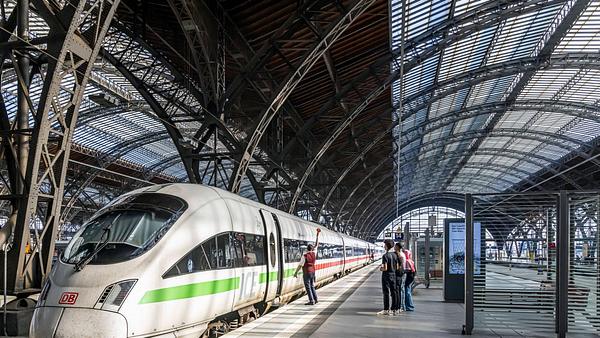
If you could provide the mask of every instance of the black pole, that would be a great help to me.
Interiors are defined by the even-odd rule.
[[[557,301],[556,317],[557,323],[557,334],[559,338],[565,338],[568,330],[568,294],[569,272],[569,254],[570,250],[569,231],[569,203],[567,191],[561,191],[559,197],[557,243]]]
[[[471,335],[474,327],[474,313],[473,277],[474,239],[473,214],[473,202],[471,194],[466,194],[465,198],[465,272],[465,325],[464,330],[467,335]]]

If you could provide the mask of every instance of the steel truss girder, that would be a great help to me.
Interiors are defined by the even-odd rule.
[[[176,164],[181,162],[181,158],[179,154],[175,154],[166,158],[163,160],[156,163],[145,168],[143,174],[144,178],[148,180],[153,178],[156,173],[162,172]]]
[[[515,150],[510,152],[505,152],[497,148],[480,148],[478,153],[482,155],[497,156],[520,160],[522,159],[526,162],[539,167],[541,171],[546,168],[544,165],[531,159],[532,158],[550,163],[556,165],[560,165],[560,163],[552,159],[522,151]],[[434,160],[427,160],[426,165],[435,160],[435,164],[442,160],[453,159],[463,156],[465,152],[456,150],[445,154],[441,158],[434,156],[428,157]],[[518,172],[527,176],[519,178],[531,183],[532,181],[528,177],[532,175],[532,173],[521,169],[516,168],[513,166],[505,166],[496,164],[492,167],[487,164],[487,169],[492,169],[498,166],[507,169]],[[430,185],[436,185],[439,180],[431,181]],[[564,181],[569,178],[563,176]],[[445,146],[440,145],[440,150]],[[526,156],[531,157],[531,158],[523,158]],[[479,164],[483,165],[485,163],[482,162]],[[437,166],[432,169],[436,170]],[[427,171],[422,172],[429,172],[427,167]],[[551,169],[555,172],[557,170]]]
[[[332,195],[339,185],[343,180],[354,168],[370,151],[374,147],[381,142],[381,141],[386,135],[390,134],[393,128],[393,124],[390,128],[386,129],[374,138],[371,143],[368,144],[357,154],[352,162],[348,164],[338,177],[335,182],[331,187],[319,209],[318,215],[325,209]]]
[[[230,40],[239,54],[234,52],[232,48],[228,48],[233,59],[237,62],[240,67],[244,67],[249,64],[256,58],[258,58],[257,54],[241,32],[234,21],[227,14],[218,1],[210,3],[218,8],[211,8],[205,0],[201,0],[200,5],[202,8],[202,20],[215,20],[214,25],[218,26],[224,30],[225,34]],[[266,96],[266,92],[271,92],[273,88],[278,86],[278,81],[275,80],[270,72],[266,71],[254,73],[265,78],[251,80],[249,85],[253,87],[254,91],[261,100],[266,104],[270,98]],[[287,121],[293,129],[298,130],[302,127],[302,119],[293,105],[287,100],[282,108],[287,116],[292,118]],[[227,103],[231,105],[237,104],[235,97],[226,97]],[[314,137],[309,131],[303,134],[306,140],[313,140]],[[221,12],[223,21],[219,22],[215,19]],[[304,143],[301,145],[307,150],[309,150],[308,146]],[[222,111],[226,111],[232,107],[226,106]],[[203,24],[203,26],[211,25],[208,23]]]
[[[475,106],[448,112],[424,123],[408,129],[403,132],[406,144],[410,144],[414,141],[418,140],[421,134],[429,133],[462,120],[473,118],[477,116],[485,115],[512,110],[516,111],[521,110],[531,110],[543,112],[558,112],[567,115],[592,120],[590,121],[600,122],[600,117],[597,113],[600,109],[594,105],[584,104],[573,102],[554,101],[548,100],[525,100],[515,102],[512,106],[502,102],[497,102]],[[414,156],[418,155],[415,151]]]
[[[584,11],[588,6],[591,0],[577,0],[572,3],[572,6],[562,19],[539,52],[540,59],[550,59],[553,52],[563,38]],[[524,73],[520,79],[515,83],[510,94],[506,97],[506,101],[510,103],[514,102],[535,74],[535,69]],[[470,145],[470,149],[463,159],[460,160],[454,171],[450,172],[446,181],[442,186],[442,189],[449,185],[460,170],[461,166],[468,162],[471,157],[483,142],[483,139],[476,140],[474,144]],[[504,114],[495,114],[485,127],[486,130],[493,130]]]
[[[540,111],[559,112],[569,115],[588,119],[600,122],[600,116],[597,115],[598,107],[592,105],[573,102],[560,102],[548,100],[524,100],[511,105],[504,102],[496,102],[452,111],[404,131],[404,135],[409,135],[413,132],[425,133],[461,120],[491,113],[504,112],[508,110],[531,109]],[[524,60],[514,60],[509,63],[516,68],[506,69],[504,64],[490,66],[484,70],[480,69],[453,77],[451,81],[441,82],[437,85],[426,89],[406,99],[406,105],[411,106],[412,101],[424,96],[428,93],[440,93],[435,96],[440,98],[474,84],[472,80],[465,84],[460,84],[460,79],[468,79],[475,74],[482,74],[486,75],[477,79],[477,83],[486,81],[492,78],[500,77],[525,71],[532,67],[539,67],[540,63],[534,58],[528,58]],[[545,69],[556,67],[561,68],[600,66],[600,54],[589,54],[567,54],[554,57],[545,65]],[[404,117],[407,118],[427,105],[427,100],[411,108],[412,113]],[[423,130],[431,124],[440,122],[440,126]],[[439,90],[449,85],[453,85],[448,91]],[[309,175],[311,171],[306,171],[305,176]],[[414,137],[409,143],[418,139]],[[318,160],[318,155],[314,158]]]
[[[333,226],[338,226],[340,218],[347,204],[353,197],[357,193],[359,188],[378,170],[386,163],[393,159],[389,157],[382,160],[369,171],[358,184],[356,184],[350,194],[346,198],[340,208],[333,223]]]
[[[377,204],[370,203],[369,207],[364,208],[364,213],[370,208],[375,207],[375,209],[370,212],[371,217],[371,221],[367,222],[363,222],[361,230],[363,229],[367,229],[367,231],[372,232],[372,229],[376,228],[376,225],[379,224],[380,231],[396,217],[395,199],[389,199],[383,203]],[[486,188],[487,186],[480,183],[476,183],[472,185],[482,188]],[[433,192],[425,193],[425,195],[432,194],[437,194],[440,192]],[[378,210],[381,212],[373,214],[374,210]],[[383,189],[390,189],[393,187],[389,186]],[[402,214],[399,209],[398,215]],[[446,193],[453,193],[451,192],[443,192]]]
[[[446,139],[436,139],[422,144],[421,149],[427,149],[424,151],[431,151],[443,146],[458,142],[475,139],[485,136],[500,136],[520,138],[534,140],[547,143],[566,150],[569,153],[573,153],[585,158],[589,158],[589,155],[583,152],[576,147],[571,147],[550,138],[557,136],[553,133],[537,131],[526,131],[507,129],[496,129],[491,133],[487,133],[484,131],[470,131],[454,134],[450,137]],[[575,144],[580,147],[593,149],[591,145],[568,137],[560,137],[559,139]],[[414,160],[411,158],[406,158],[402,165],[405,165]],[[417,156],[419,152],[414,152],[413,158]],[[539,136],[545,136],[545,139]]]
[[[490,1],[434,27],[407,41],[405,45],[406,58],[409,60],[404,63],[404,71],[407,72],[446,47],[474,33],[496,25],[509,18],[537,11],[545,7],[561,4],[562,1],[550,0],[530,1],[526,0],[514,1],[503,0],[494,2]],[[393,82],[399,79],[400,75],[398,60],[402,51],[398,48],[387,55],[382,56],[366,69],[345,85],[338,94],[334,96],[315,114],[305,123],[300,132],[310,129],[324,113],[328,111],[342,101],[348,101],[347,96],[354,93],[362,93],[361,97],[373,97],[369,94],[364,94],[365,90],[359,90],[359,84],[373,82],[378,84],[376,88],[368,88],[366,92],[381,92]],[[394,64],[393,73],[389,73],[389,64]]]
[[[516,110],[521,109],[538,109],[543,111],[560,112],[574,116],[587,118],[596,121],[600,122],[600,117],[597,115],[598,107],[591,105],[581,104],[569,102],[553,102],[546,100],[532,100],[528,101],[519,101],[512,107]],[[430,132],[461,120],[466,119],[496,111],[504,111],[510,107],[503,103],[491,103],[459,110],[447,113],[429,121],[434,127],[426,129],[426,132]],[[542,157],[535,154],[529,154],[521,153],[525,155],[552,163],[557,164],[557,162],[551,159]],[[405,135],[409,135],[413,132],[421,129],[425,126],[418,125],[405,131]],[[424,146],[441,142],[439,140],[424,144]],[[455,135],[453,137],[457,139],[454,142],[464,141]],[[342,206],[342,211],[348,200],[348,198]],[[564,148],[563,144],[554,144]],[[518,151],[512,151],[513,154],[521,152]],[[537,140],[547,142],[542,138]],[[446,141],[445,145],[452,144]],[[411,161],[409,157],[405,162]],[[499,150],[497,153],[503,155]],[[517,129],[516,133],[521,133]],[[574,150],[569,148],[569,152]],[[465,136],[469,133],[463,133]],[[412,139],[416,141],[416,137]],[[407,143],[413,142],[409,140]]]
[[[194,140],[201,136],[201,131],[206,129],[205,125],[214,125],[223,136],[220,140],[228,149],[232,153],[238,152],[241,147],[240,142],[223,121],[204,109],[200,103],[202,99],[202,93],[191,84],[189,79],[185,77],[158,53],[138,37],[133,35],[128,29],[118,23],[113,23],[113,27],[119,28],[111,31],[107,37],[107,46],[116,46],[123,45],[128,46],[122,50],[104,50],[103,54],[134,86],[158,116],[170,135],[180,154],[190,181],[197,182],[200,174],[196,169],[200,167],[193,152],[198,152],[200,148],[193,150],[185,148],[181,144],[185,137]],[[178,126],[178,119],[183,117],[187,118],[183,125],[191,121],[201,123],[203,128],[196,130],[195,134],[186,136],[181,133],[182,128]],[[248,177],[260,201],[261,188],[251,171]],[[136,56],[144,57],[145,64],[152,65],[147,67],[139,67],[140,62],[135,60]],[[167,81],[160,77],[164,74],[169,74],[175,79]],[[260,160],[260,156],[255,156],[255,160]]]
[[[379,190],[379,186],[385,182],[391,177],[393,177],[393,172],[389,172],[382,176],[371,186],[367,192],[362,195],[362,197],[354,207],[347,220],[352,220],[355,226],[358,222],[354,221],[354,215],[358,209],[373,193],[377,192],[375,196],[368,205],[370,206],[377,199],[385,192],[390,188],[390,184]]]
[[[46,22],[50,28],[49,36],[59,36],[63,38],[48,42],[46,51],[50,56],[40,97],[34,119],[34,130],[31,140],[26,172],[24,195],[21,199],[14,235],[16,245],[9,253],[8,289],[15,293],[27,292],[31,289],[39,289],[51,268],[55,237],[60,223],[59,217],[72,138],[78,115],[79,108],[89,76],[103,40],[120,0],[68,1],[62,7],[40,0],[32,0],[35,10]],[[29,236],[29,227],[45,209],[42,233],[35,228],[35,241],[32,245],[32,255],[26,256],[25,251]],[[72,91],[64,91],[61,87],[62,80],[68,77],[75,79]],[[45,181],[51,185],[49,191],[41,191]],[[38,265],[36,271],[32,270],[34,260]],[[56,146],[56,152],[50,151]]]
[[[413,40],[409,41],[405,50],[409,56],[410,61],[404,63],[404,73],[408,71],[447,46],[473,33],[494,25],[509,17],[519,15],[531,11],[539,10],[536,4],[532,7],[532,2],[520,2],[516,5],[510,6],[502,16],[496,12],[508,3],[504,2],[490,8],[488,3],[452,20],[441,30],[436,26],[433,31],[427,31]],[[358,115],[394,81],[398,79],[400,75],[399,65],[390,75],[386,75],[380,71],[386,68],[392,62],[398,62],[397,58],[400,52],[396,50],[389,56],[382,58],[354,79],[327,103],[323,107],[310,123],[314,123],[319,116],[332,107],[345,96],[357,89],[356,85],[365,82],[371,76],[378,85],[367,94],[363,94],[361,103],[348,114],[346,118],[337,125],[335,131],[329,139],[324,142],[317,154],[311,161],[301,180],[290,206],[290,212],[294,211],[296,202],[302,190],[301,184],[306,181],[319,160],[333,142],[341,133]],[[448,30],[466,23],[467,25],[460,31],[448,34]],[[428,42],[425,48],[417,51],[417,46],[424,41]],[[431,43],[430,39],[434,39],[437,34],[440,39],[439,44]],[[540,1],[533,1],[537,4],[556,4],[556,2]],[[415,55],[410,59],[411,53]]]
[[[407,97],[403,101],[404,112],[402,117],[404,121],[433,102],[465,89],[490,80],[540,70],[565,69],[600,69],[600,53],[567,53],[555,55],[549,58],[540,56],[523,58],[485,66],[459,74],[447,80],[437,83]]]
[[[17,185],[24,182],[24,178],[21,174],[17,165],[17,161],[18,156],[13,145],[10,137],[1,137],[0,159],[6,163],[8,175],[8,185],[5,183],[0,194],[4,195],[7,192],[14,195],[18,193]],[[11,38],[12,34],[16,27],[17,23],[17,11],[15,8],[5,22],[0,22],[2,29],[0,32],[0,42],[6,42]],[[9,133],[12,128],[4,100],[4,96],[0,94],[0,130],[4,133]],[[0,64],[4,63],[4,60],[8,57],[9,51],[2,50],[0,54]],[[3,78],[4,72],[0,70],[0,86],[4,83]],[[0,209],[8,200],[4,201],[0,201]],[[16,208],[16,202],[12,205]]]
[[[459,121],[469,119],[478,116],[499,112],[505,112],[508,110],[521,110],[551,112],[559,112],[570,116],[584,118],[600,123],[600,116],[598,112],[600,108],[594,105],[582,103],[545,100],[522,100],[509,105],[504,102],[495,102],[461,109],[449,112],[429,120],[424,123],[408,129],[403,132],[405,136],[411,135],[415,132],[428,133]],[[414,137],[406,141],[409,144],[418,138]],[[353,166],[351,164],[343,173],[347,173]],[[550,158],[545,161],[553,162]],[[338,184],[334,184],[334,189]],[[330,191],[329,196],[333,193]],[[328,202],[328,198],[324,199]]]
[[[115,145],[108,151],[99,155],[96,159],[99,165],[99,168],[93,168],[83,173],[85,177],[82,183],[73,181],[72,185],[68,186],[66,190],[70,193],[70,198],[66,205],[63,207],[61,219],[69,221],[70,219],[68,216],[75,203],[84,192],[89,185],[102,171],[104,169],[108,167],[130,152],[143,146],[164,140],[169,139],[169,134],[165,131],[160,131],[155,133],[142,135],[129,139],[123,141]]]
[[[144,56],[153,52],[141,39],[134,38],[127,29],[119,24],[113,24],[112,31],[107,35],[106,46],[102,51],[102,55],[131,83],[142,96],[153,111],[158,116],[175,145],[177,150],[181,157],[188,176],[191,182],[195,182],[195,177],[188,159],[189,150],[182,146],[181,142],[184,138],[173,119],[180,108],[185,109],[190,116],[196,116],[200,119],[202,108],[198,101],[193,107],[191,95],[188,91],[187,80],[177,72],[159,54],[148,55],[144,61],[153,66],[144,71],[136,67],[142,60],[136,60],[134,56]],[[167,83],[160,77],[165,74],[174,74],[174,80]],[[128,46],[120,50],[114,49],[123,45]]]
[[[197,2],[189,0],[166,0],[175,16],[186,40],[200,84],[204,95],[203,106],[207,106],[209,99],[206,97],[207,93],[211,93],[213,102],[218,102],[219,99],[216,87],[217,80],[212,65],[211,48],[206,44],[209,40],[209,29],[201,20],[197,20],[199,16]]]
[[[99,106],[95,108],[82,111],[79,116],[77,123],[78,126],[86,125],[96,120],[115,115],[128,112],[136,111],[140,111],[149,117],[155,119],[158,123],[161,120],[155,115],[150,113],[147,108],[149,108],[145,104],[123,103],[125,104],[120,104],[113,107],[109,107]]]
[[[333,6],[342,12],[323,32],[319,39],[301,59],[301,63],[294,67],[295,69],[280,86],[267,108],[261,115],[252,134],[248,140],[244,151],[234,171],[229,190],[235,193],[239,191],[240,184],[245,173],[248,168],[253,153],[271,121],[291,93],[305,75],[325,52],[343,33],[352,23],[358,17],[375,1],[373,0],[356,0],[346,8]]]
[[[360,215],[354,222],[356,225],[361,224],[361,219],[367,214],[367,218],[380,208],[382,204],[375,204],[375,202],[379,200],[379,197],[385,193],[389,189],[393,188],[393,184],[389,186],[386,186],[383,190],[379,190],[373,189],[367,193],[367,197],[377,191],[375,197],[371,198],[369,204],[365,207]],[[491,189],[495,192],[502,192],[501,190],[489,187],[486,181],[479,181],[477,180],[472,183],[473,186],[484,189]],[[485,177],[494,178],[495,180],[495,177],[487,175],[480,175]],[[362,230],[364,223],[357,229]],[[385,177],[388,178],[393,176],[390,174]],[[359,205],[357,205],[353,212],[355,212]],[[373,211],[370,209],[374,207]],[[426,182],[426,179],[422,180]],[[392,211],[395,212],[395,209]]]
[[[398,215],[402,215],[407,212],[423,206],[429,206],[433,205],[438,206],[449,207],[460,211],[464,211],[464,195],[448,192],[436,192],[434,193],[429,193],[421,194],[401,203],[398,207]],[[389,201],[382,210],[390,209],[389,210],[372,218],[368,223],[366,227],[366,232],[374,232],[379,233],[384,230],[386,225],[390,224],[396,217],[396,208],[391,209],[390,204],[396,201]],[[376,224],[382,224],[381,229],[377,229]],[[425,204],[426,200],[431,200],[431,203]],[[377,219],[384,219],[384,221],[377,221]],[[390,221],[385,221],[386,217]],[[374,240],[377,238],[370,238]]]
[[[360,104],[353,109],[346,118],[337,125],[334,132],[320,145],[319,149],[309,163],[302,176],[297,187],[289,207],[289,212],[292,213],[295,211],[297,201],[303,189],[304,185],[314,170],[317,164],[337,138],[338,138],[351,123],[370,103],[374,98],[378,96],[384,88],[380,91],[371,93],[372,98],[367,98]],[[393,109],[388,109],[385,114],[389,114],[390,116]]]

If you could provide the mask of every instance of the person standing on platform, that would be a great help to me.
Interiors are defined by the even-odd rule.
[[[319,302],[318,301],[315,286],[315,270],[319,240],[320,229],[317,229],[316,240],[315,245],[309,244],[307,246],[307,252],[303,255],[299,264],[293,276],[297,278],[299,270],[302,269],[303,273],[303,280],[306,291],[308,296],[309,302],[304,305],[313,305]]]
[[[397,242],[394,247],[394,249],[398,259],[398,264],[396,272],[396,282],[398,301],[397,300],[398,308],[397,313],[401,312],[405,310],[404,299],[405,295],[404,280],[405,277],[404,274],[406,263],[406,257],[403,251],[403,247],[401,243]]]
[[[412,286],[415,276],[416,271],[415,264],[412,258],[412,254],[410,250],[403,250],[406,257],[405,270],[405,281],[404,286],[405,294],[404,301],[405,311],[414,311],[414,306],[412,296]]]
[[[384,243],[386,251],[382,258],[382,263],[379,268],[382,273],[382,285],[384,309],[376,314],[381,315],[396,315],[398,308],[398,299],[396,283],[396,276],[395,272],[397,268],[398,261],[397,256],[393,250],[394,244],[393,240],[387,239]],[[390,297],[391,299],[391,309],[390,306]]]

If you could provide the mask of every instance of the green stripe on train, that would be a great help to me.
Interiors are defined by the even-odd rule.
[[[293,276],[296,269],[297,268],[289,268],[291,269],[286,269],[284,272],[284,278],[292,277]],[[301,269],[298,274],[301,275],[302,273]]]
[[[267,281],[267,274],[269,277],[269,281],[272,281],[277,280],[277,271],[273,271],[269,273],[268,274],[263,272],[259,274],[259,283],[266,283]]]
[[[142,298],[139,303],[142,304],[167,301],[190,298],[209,295],[225,292],[237,289],[240,287],[240,277],[235,277],[226,279],[195,283],[147,291]]]
[[[284,278],[288,278],[293,276],[296,269],[295,268],[292,268],[284,270]],[[260,273],[259,276],[259,283],[266,283],[267,281],[267,273]],[[268,273],[269,277],[269,281],[273,281],[277,280],[277,271],[273,271],[273,272]],[[300,270],[299,274],[303,273]]]

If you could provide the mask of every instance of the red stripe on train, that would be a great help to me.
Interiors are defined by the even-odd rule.
[[[344,260],[340,260],[338,261],[316,264],[316,270],[324,269],[341,265],[344,263]],[[370,255],[364,255],[366,256],[357,257],[349,259],[346,260],[346,264],[358,261],[367,259]]]

